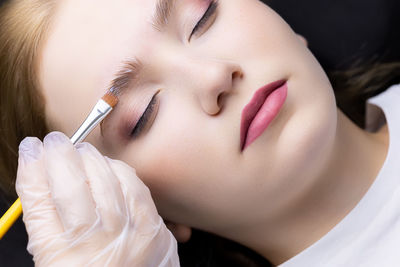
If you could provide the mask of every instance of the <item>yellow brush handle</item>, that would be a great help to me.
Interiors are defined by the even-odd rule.
[[[117,96],[118,90],[112,87],[97,103],[89,115],[71,138],[71,140],[74,145],[78,142],[82,141],[111,111],[119,101]],[[0,240],[22,213],[22,206],[19,197],[14,203],[8,210],[0,219]]]
[[[14,203],[8,210],[0,219],[0,241],[4,235],[19,217],[22,213],[22,207],[21,202],[19,197]]]

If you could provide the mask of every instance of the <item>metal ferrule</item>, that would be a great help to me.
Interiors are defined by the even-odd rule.
[[[91,112],[79,128],[70,139],[73,144],[75,144],[84,140],[91,131],[103,120],[105,116],[107,116],[112,109],[113,108],[104,101],[105,100],[100,99],[92,110]]]

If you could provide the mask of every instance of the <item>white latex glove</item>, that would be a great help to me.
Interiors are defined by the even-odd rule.
[[[148,189],[136,175],[134,170],[125,163],[104,157],[89,143],[78,144],[75,148],[66,136],[56,131],[47,135],[43,142],[36,138],[26,138],[20,145],[20,152],[16,189],[22,203],[23,211],[23,219],[29,236],[28,251],[33,255],[36,266],[158,266],[179,266],[176,240],[164,223],[157,211]]]

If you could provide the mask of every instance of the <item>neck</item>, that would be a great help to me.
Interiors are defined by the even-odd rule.
[[[352,210],[365,194],[374,181],[386,158],[389,143],[387,132],[370,133],[361,129],[356,125],[338,109],[337,133],[334,147],[331,158],[316,176],[312,185],[306,192],[297,198],[286,211],[277,218],[247,226],[245,231],[234,231],[230,238],[237,241],[254,250],[276,265],[283,263],[317,241],[338,223]]]

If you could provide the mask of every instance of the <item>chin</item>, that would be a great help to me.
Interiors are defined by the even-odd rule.
[[[275,177],[282,177],[282,179],[295,179],[292,177],[298,177],[300,182],[307,178],[311,173],[315,173],[318,169],[323,167],[326,161],[330,157],[336,137],[337,119],[337,109],[335,100],[333,94],[327,97],[317,105],[309,105],[305,108],[300,108],[292,111],[287,110],[280,114],[280,120],[272,123],[270,128],[264,133],[248,147],[248,153],[249,163],[254,166],[251,161],[257,162],[258,167],[254,174],[259,173],[263,173],[268,176]]]

